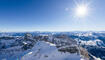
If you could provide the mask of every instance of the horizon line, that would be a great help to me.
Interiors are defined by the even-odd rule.
[[[81,30],[76,30],[72,31],[0,31],[0,33],[5,33],[14,32],[14,33],[18,32],[16,33],[21,32],[21,33],[24,32],[22,33],[27,32],[104,32],[105,30],[83,30],[85,31]]]

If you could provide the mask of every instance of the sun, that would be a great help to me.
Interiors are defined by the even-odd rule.
[[[77,15],[81,16],[85,16],[87,12],[87,7],[85,6],[78,6],[76,10]]]
[[[88,10],[87,6],[83,5],[78,5],[80,6],[77,6],[75,10],[76,14],[76,16],[81,17],[83,17],[87,15],[88,11]]]

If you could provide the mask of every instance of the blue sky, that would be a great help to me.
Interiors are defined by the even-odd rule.
[[[8,32],[28,31],[91,31],[89,30],[98,31],[105,30],[105,0],[4,0],[0,0],[0,31],[6,32],[10,31]],[[83,18],[75,17],[75,11],[74,11],[76,7],[76,3],[75,2],[79,3],[77,4],[82,4],[80,3],[84,1],[85,1],[86,4],[90,3],[89,4],[88,15]]]

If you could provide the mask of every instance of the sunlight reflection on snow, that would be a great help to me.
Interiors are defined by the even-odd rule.
[[[32,54],[32,52],[27,53],[30,54]]]

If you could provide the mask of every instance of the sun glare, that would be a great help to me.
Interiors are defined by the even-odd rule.
[[[78,1],[80,0],[76,1],[78,0],[74,1],[75,2],[75,6],[74,10],[75,16],[74,14],[75,17],[84,18],[87,16],[88,16],[88,15],[90,11],[90,6],[91,2],[89,1],[84,0]]]
[[[76,7],[76,16],[81,17],[83,17],[87,15],[88,11],[88,10],[87,6],[83,5],[80,5]]]

